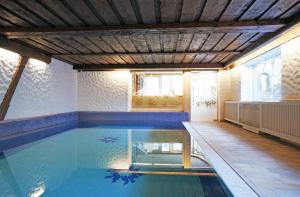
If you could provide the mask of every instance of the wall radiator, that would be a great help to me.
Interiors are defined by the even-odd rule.
[[[241,125],[246,129],[256,133],[260,133],[261,132],[270,134],[281,138],[290,141],[300,144],[300,102],[287,102],[289,101],[283,102],[243,102],[225,101],[225,120]]]

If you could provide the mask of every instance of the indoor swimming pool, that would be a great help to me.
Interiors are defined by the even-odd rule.
[[[209,162],[202,153],[201,148],[190,136],[186,130],[172,130],[138,126],[134,127],[128,126],[93,126],[73,129],[17,147],[3,151],[0,160],[0,196],[102,196],[183,196],[232,196],[228,190],[212,168]]]

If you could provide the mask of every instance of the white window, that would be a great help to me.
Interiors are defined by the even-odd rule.
[[[281,99],[281,53],[280,48],[276,48],[250,61],[242,66],[241,73],[241,101],[272,101]]]
[[[134,90],[133,95],[142,96],[182,96],[183,94],[183,80],[182,73],[139,73],[133,75],[134,85]]]

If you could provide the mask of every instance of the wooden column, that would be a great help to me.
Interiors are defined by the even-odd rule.
[[[184,72],[183,77],[183,90],[184,96],[183,94],[184,104],[184,112],[188,112],[189,114],[189,121],[191,117],[191,72],[187,71],[189,72]]]
[[[26,56],[21,56],[18,63],[16,70],[13,76],[9,86],[3,99],[0,108],[0,121],[4,120],[5,117],[7,112],[12,98],[16,88],[20,79],[26,64],[27,64],[29,58]]]

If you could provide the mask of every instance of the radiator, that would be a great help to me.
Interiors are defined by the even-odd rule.
[[[225,102],[225,115],[224,113],[225,120],[227,120],[238,124],[239,122],[239,103],[237,102]]]
[[[260,104],[254,103],[240,103],[239,106],[239,123],[246,129],[252,131],[256,133],[259,133],[260,123]]]
[[[260,130],[263,132],[268,133],[293,142],[300,143],[300,103],[292,102],[283,102],[279,103],[262,104],[261,109],[261,126]]]
[[[246,129],[252,131],[256,133],[262,132],[266,133],[300,144],[300,102],[270,102],[272,103],[264,102],[240,102],[227,101],[225,104],[225,120],[241,125]]]

